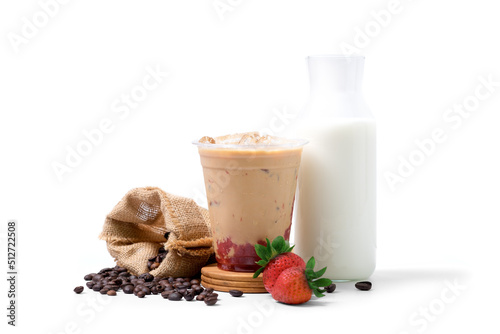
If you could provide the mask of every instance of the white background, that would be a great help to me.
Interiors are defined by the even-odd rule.
[[[459,1],[401,0],[398,9],[382,27],[371,13],[388,9],[390,1],[276,1],[221,0],[231,8],[220,16],[212,0],[196,1],[67,1],[44,23],[40,1],[2,1],[0,8],[0,153],[0,220],[2,224],[2,263],[6,264],[6,220],[19,220],[18,253],[19,259],[18,328],[6,326],[7,286],[4,278],[1,285],[2,332],[37,333],[103,333],[109,331],[163,331],[219,333],[268,333],[278,330],[321,330],[343,333],[460,333],[498,332],[498,246],[499,160],[500,86],[454,129],[442,119],[448,109],[474,95],[480,76],[500,82],[500,54],[498,9],[491,0]],[[210,308],[201,303],[172,303],[155,295],[141,300],[122,293],[105,305],[89,306],[96,293],[73,294],[73,287],[84,284],[83,275],[113,264],[103,241],[97,239],[105,216],[127,191],[134,187],[153,185],[176,194],[192,197],[203,204],[203,179],[198,154],[190,142],[200,136],[266,128],[277,111],[299,112],[307,99],[306,55],[342,52],[341,43],[351,44],[366,56],[364,92],[378,125],[378,264],[372,292],[355,291],[351,283],[339,285],[336,293],[298,307],[276,304],[269,295],[252,295],[238,300],[222,293],[217,307]],[[385,179],[386,172],[397,172],[400,156],[407,158],[417,149],[415,141],[429,138],[436,127],[444,130],[448,138],[392,191]],[[54,162],[65,163],[68,147],[75,149],[85,138],[82,132],[97,128],[103,119],[111,119],[114,128],[79,164],[59,180],[52,166]],[[168,73],[168,77],[127,115],[113,112],[112,104],[141,84],[149,66]],[[21,36],[27,19],[32,23],[35,15],[44,25],[16,47],[12,36]],[[369,28],[371,36],[363,42],[358,31]],[[462,286],[455,294],[447,290],[449,283]],[[263,301],[270,311],[259,309],[255,303]]]

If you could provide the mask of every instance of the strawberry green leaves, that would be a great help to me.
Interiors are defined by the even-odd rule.
[[[272,241],[271,245],[271,249],[275,251],[277,255],[283,253],[290,252],[293,248],[295,246],[289,247],[289,242],[285,240],[283,236],[278,236]],[[266,237],[266,240],[269,246],[269,241]]]
[[[326,272],[326,267],[320,270],[315,272],[314,270],[315,264],[315,260],[312,256],[308,262],[307,261],[305,272],[309,287],[310,287],[316,297],[323,297],[325,290],[320,288],[330,285],[333,282],[329,279],[325,278],[319,278]]]
[[[267,237],[266,240],[266,246],[258,244],[255,245],[255,250],[257,254],[262,260],[255,262],[262,267],[257,270],[254,274],[252,278],[256,278],[265,268],[269,261],[276,257],[278,255],[289,252],[293,249],[294,246],[290,247],[289,243],[281,236],[277,236],[271,243]]]

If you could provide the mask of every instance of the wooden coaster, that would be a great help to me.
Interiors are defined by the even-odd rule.
[[[253,273],[227,271],[219,269],[215,263],[202,268],[201,282],[204,287],[213,288],[214,290],[227,292],[234,289],[243,291],[245,293],[267,293],[267,292],[263,285],[262,279],[262,275],[254,279],[253,277]]]
[[[245,293],[267,293],[267,291],[265,288],[241,287],[233,287],[221,286],[208,283],[206,283],[202,281],[203,286],[207,288],[212,288],[217,291],[228,292],[234,289],[242,291]]]
[[[262,282],[262,273],[257,278],[253,279],[253,273],[249,272],[237,272],[222,270],[217,267],[217,264],[214,263],[204,267],[201,270],[202,275],[206,276],[206,277],[225,280],[243,282],[253,282],[258,281]]]
[[[220,286],[225,286],[233,288],[244,287],[261,288],[264,286],[263,285],[262,281],[250,282],[242,282],[216,279],[207,277],[201,274],[201,278],[202,282]]]

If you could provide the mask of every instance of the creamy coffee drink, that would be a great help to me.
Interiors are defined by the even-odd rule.
[[[288,240],[290,232],[296,186],[303,145],[307,142],[300,140],[293,140],[269,136],[261,136],[257,133],[244,133],[212,138],[205,137],[193,143],[198,146],[204,177],[217,262],[219,269],[254,272],[259,266],[254,263],[260,259],[255,252],[254,245],[258,243],[266,245],[266,238],[272,240],[279,235]]]

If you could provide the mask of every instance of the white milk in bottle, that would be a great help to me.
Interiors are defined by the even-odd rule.
[[[367,279],[375,268],[376,233],[376,128],[374,120],[364,103],[361,93],[361,86],[364,58],[360,56],[349,57],[341,56],[314,56],[308,58],[310,81],[310,98],[304,114],[298,123],[298,135],[310,142],[303,152],[302,163],[300,170],[295,229],[295,252],[307,260],[312,256],[316,258],[317,268],[328,267],[324,276],[338,281]]]

